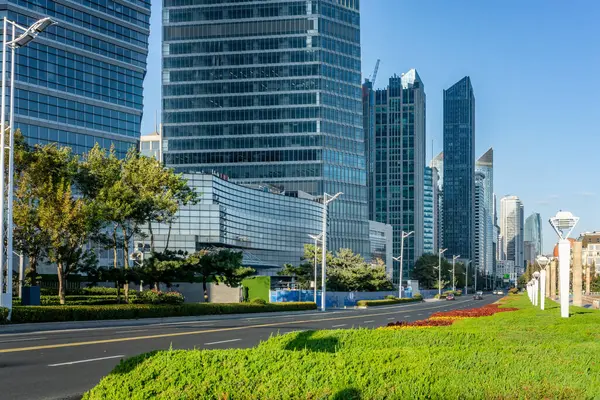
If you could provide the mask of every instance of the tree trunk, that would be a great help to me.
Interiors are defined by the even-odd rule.
[[[30,272],[29,273],[31,277],[31,285],[36,287],[37,283],[37,263],[38,265],[37,256],[35,255],[29,255],[29,268]],[[24,279],[26,279],[25,276]]]
[[[123,247],[124,253],[123,251],[124,261],[124,269],[127,270],[129,269],[129,246],[128,248],[129,243],[129,239],[127,235],[127,231],[126,227],[122,224],[123,242]],[[124,288],[124,292],[125,302],[128,303],[129,301],[129,280],[127,275],[123,284]]]
[[[205,276],[203,276],[203,282],[202,280],[203,286],[204,300],[207,304],[209,302],[208,300],[207,285],[207,281]]]
[[[117,229],[116,225],[114,226],[113,227],[113,233],[112,237],[113,241],[113,268],[116,269],[118,268],[118,253],[117,249],[118,245],[117,240]],[[117,279],[115,282],[115,286],[117,290],[117,303],[121,303],[121,298],[120,283]]]
[[[172,223],[170,220],[169,225],[168,233],[166,243],[164,251],[166,251],[169,245],[170,237],[171,235]]]
[[[150,242],[151,252],[154,253],[155,249],[155,245],[154,236],[152,228],[152,222],[150,221],[148,221],[148,230],[150,234]]]
[[[159,283],[157,282],[155,282],[154,285],[155,290],[158,291],[159,291]]]
[[[63,271],[63,264],[58,262],[57,267],[57,272],[59,284],[58,292],[59,296],[59,301],[61,305],[64,305],[66,300],[66,285],[67,281],[66,276]]]

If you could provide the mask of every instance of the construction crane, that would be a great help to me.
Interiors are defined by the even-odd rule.
[[[369,78],[368,80],[369,80],[374,86],[377,75],[380,63],[380,59],[377,59],[377,61],[373,72]]]

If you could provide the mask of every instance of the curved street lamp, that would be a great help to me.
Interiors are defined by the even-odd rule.
[[[326,235],[327,227],[327,221],[328,205],[344,193],[339,192],[331,197],[328,193],[324,193],[323,200],[323,210],[322,233],[322,277],[322,290],[321,307],[321,311],[326,311],[326,251],[327,239]]]
[[[536,306],[538,305],[538,301],[539,291],[538,292],[539,285],[539,281],[540,273],[536,270],[533,274],[533,279],[534,277],[533,284],[533,305]]]
[[[13,209],[14,187],[14,98],[15,50],[28,44],[47,28],[57,22],[48,17],[35,21],[30,27],[23,27],[4,17],[3,20],[1,97],[0,138],[0,165],[5,166],[5,150],[8,149],[9,160],[6,175],[3,166],[0,176],[0,241],[2,247],[0,258],[0,306],[5,307],[12,311],[12,284],[13,262]],[[6,61],[8,49],[11,49],[9,124],[6,126]],[[19,273],[19,287],[23,286],[23,272],[21,267]],[[9,145],[6,147],[5,138],[6,129],[9,129]],[[8,24],[11,24],[11,41],[8,40]],[[5,195],[5,182],[8,189],[7,195]],[[4,274],[5,268],[7,275],[4,283]],[[6,222],[4,215],[6,207]],[[18,37],[17,32],[22,32]]]
[[[410,235],[414,234],[414,231],[412,231],[407,233],[403,231],[402,230],[401,243],[401,247],[400,256],[398,257],[393,257],[394,260],[399,261],[400,265],[399,276],[399,298],[402,298],[403,290],[402,282],[403,274],[403,263],[404,243],[404,239],[409,237]]]

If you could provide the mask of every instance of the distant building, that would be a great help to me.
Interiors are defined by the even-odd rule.
[[[524,241],[529,242],[534,246],[534,257],[542,254],[543,250],[542,227],[541,217],[539,213],[533,213],[529,215],[525,221],[524,236]]]
[[[436,202],[436,242],[434,248],[435,249],[434,254],[439,249],[444,247],[443,242],[443,196],[443,151],[434,157],[429,166],[437,170],[438,177],[437,191]]]
[[[437,171],[435,168],[425,167],[424,184],[424,232],[423,230],[424,240],[423,251],[425,254],[430,253],[432,254],[436,252],[436,218],[437,212],[436,208],[437,202]]]
[[[140,154],[149,157],[153,157],[162,162],[163,159],[162,154],[162,139],[160,131],[156,131],[146,135],[142,135],[140,138]]]
[[[537,252],[535,243],[525,240],[524,243],[524,265],[525,267],[530,264],[534,264],[537,256]]]
[[[369,237],[371,249],[370,259],[373,263],[377,259],[381,259],[386,264],[386,273],[389,278],[392,279],[393,273],[393,229],[391,225],[381,223],[374,221],[369,221],[369,229],[370,233]],[[369,259],[369,256],[364,258]]]
[[[476,238],[476,246],[483,246],[482,265],[484,271],[488,276],[492,276],[495,262],[494,243],[494,224],[495,215],[494,200],[493,149],[489,148],[476,162],[476,172],[483,174],[482,186],[483,192],[483,205],[485,213],[483,224],[483,236],[480,241],[482,242],[478,244]]]
[[[443,204],[443,227],[444,235],[443,246],[448,249],[446,256],[460,254],[463,259],[472,260],[474,251],[475,227],[474,209],[475,203],[475,99],[470,78],[467,76],[443,92],[443,134],[444,148],[443,191],[444,195]]]
[[[486,269],[485,260],[486,252],[485,239],[487,216],[487,211],[485,205],[485,190],[484,185],[485,175],[481,172],[476,172],[475,175],[475,233],[474,237],[475,241],[473,264],[479,272],[485,275],[492,272]]]
[[[524,228],[523,205],[520,199],[516,196],[507,196],[501,199],[500,222],[500,227],[504,242],[503,245],[503,252],[506,260],[511,260],[515,262],[515,268],[524,268],[524,245],[523,234]]]
[[[372,152],[373,169],[370,181],[373,186],[370,190],[374,204],[372,208],[374,220],[392,225],[394,238],[393,253],[395,257],[399,257],[401,251],[402,231],[415,233],[404,240],[403,269],[404,279],[409,276],[416,259],[424,253],[424,206],[425,142],[425,109],[426,98],[423,83],[416,70],[412,69],[401,76],[394,75],[389,79],[387,88],[375,91],[374,111],[375,127],[374,153]],[[395,262],[394,275],[394,283],[399,281],[399,265]],[[363,102],[370,101],[370,97],[363,96]],[[371,111],[366,111],[367,115],[371,115]]]
[[[523,270],[516,266],[513,260],[502,260],[497,262],[496,271],[496,278],[501,279],[504,285],[516,285],[518,279],[521,274],[522,276]]]
[[[582,262],[584,266],[595,266],[595,273],[600,275],[600,231],[598,232],[586,232],[581,234],[578,240],[582,242]]]

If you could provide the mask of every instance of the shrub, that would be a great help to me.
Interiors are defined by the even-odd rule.
[[[67,295],[92,296],[105,296],[110,295],[117,296],[117,289],[113,287],[83,287],[85,288],[73,289],[67,289]],[[41,288],[41,295],[58,296],[58,289],[54,288]],[[130,287],[129,294],[136,293],[138,292]],[[121,296],[124,292],[121,288]]]
[[[117,304],[117,296],[100,296],[102,295],[95,296],[73,295],[67,295],[65,298],[67,305],[96,305]],[[58,296],[51,296],[43,295],[40,300],[42,306],[55,305],[59,305],[60,303]],[[135,296],[130,296],[130,300],[135,300]],[[124,298],[122,297],[121,301],[124,302]]]
[[[398,298],[393,295],[387,295],[386,294],[385,299],[392,300],[396,300],[394,299]]]
[[[182,304],[184,301],[184,297],[181,293],[175,292],[164,292],[158,291],[153,289],[140,292],[137,296],[134,302],[141,304],[169,304],[173,305]]]
[[[519,292],[520,291],[516,288],[513,288],[509,289],[508,293],[511,294],[518,294]]]
[[[422,300],[421,296],[417,297],[407,298],[383,299],[385,300],[361,300],[357,301],[357,306],[362,307],[369,307],[387,305],[399,304],[404,303],[417,302]]]
[[[265,305],[245,303],[188,303],[176,305],[161,304],[157,305],[149,304],[125,304],[96,306],[92,305],[36,306],[17,306],[13,308],[12,323],[45,322],[72,321],[120,319],[157,318],[179,316],[193,316],[246,313],[311,310],[316,309],[316,304],[312,302],[291,302],[289,303],[270,303]]]
[[[255,298],[251,300],[251,304],[262,305],[266,305],[267,303],[264,299],[260,298]]]
[[[0,307],[0,324],[4,324],[8,322],[9,309],[4,307]]]

